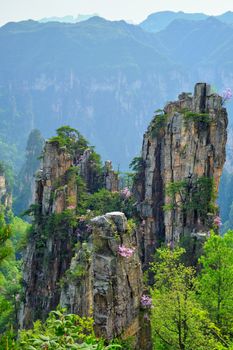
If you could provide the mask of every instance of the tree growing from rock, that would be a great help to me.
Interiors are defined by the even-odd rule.
[[[152,330],[152,334],[154,345],[154,349],[190,350],[209,350],[220,349],[221,345],[219,341],[220,335],[219,330],[209,318],[207,312],[198,301],[196,295],[196,282],[195,271],[193,267],[187,267],[179,261],[184,252],[183,248],[176,248],[172,250],[166,248],[157,250],[157,261],[151,265],[154,273],[155,283],[152,292],[153,305],[151,309]]]

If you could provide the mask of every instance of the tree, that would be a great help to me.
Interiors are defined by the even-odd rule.
[[[5,221],[4,212],[4,207],[2,206],[0,206],[0,266],[1,264],[7,256],[11,254],[13,250],[12,251],[12,246],[9,240],[9,239],[11,235],[11,229],[10,225],[6,225]]]
[[[12,218],[10,224],[6,224],[5,219],[5,210],[3,206],[0,209],[0,334],[8,329],[16,329],[18,321],[18,314],[20,302],[21,284],[21,261],[19,260],[22,256],[21,247],[21,240],[24,240],[29,225],[22,220],[16,217]],[[0,349],[1,347],[1,338],[0,340]]]
[[[79,132],[79,131],[69,126],[62,126],[56,130],[57,134],[57,136],[53,137],[49,140],[51,143],[55,142],[59,142],[60,147],[65,147],[68,152],[73,156],[78,156],[82,155],[84,151],[88,148],[89,144],[89,143]]]
[[[153,306],[151,310],[153,343],[155,349],[184,350],[208,350],[220,349],[220,344],[218,340],[219,336],[218,330],[209,319],[206,311],[201,306],[196,297],[196,283],[195,271],[193,267],[187,267],[179,261],[184,252],[183,248],[176,248],[173,250],[167,249],[158,249],[157,254],[157,261],[152,264],[152,270],[155,275],[155,281],[152,293]]]
[[[90,350],[110,350],[122,348],[119,344],[114,344],[107,346],[104,345],[104,341],[101,339],[96,339],[93,329],[93,319],[88,317],[81,318],[80,316],[73,314],[66,314],[64,309],[57,308],[59,310],[51,312],[45,324],[43,324],[39,321],[35,322],[33,330],[24,330],[20,332],[19,339],[11,350],[26,350],[30,349],[35,350],[39,349],[56,350],[73,350],[77,349]]]
[[[223,236],[216,235],[212,233],[210,237],[204,245],[204,253],[200,260],[202,267],[199,279],[200,287],[200,299],[202,303],[207,309],[212,319],[222,331],[225,335],[233,336],[233,231],[229,231]]]

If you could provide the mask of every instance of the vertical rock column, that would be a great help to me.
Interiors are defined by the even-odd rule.
[[[76,187],[74,183],[66,183],[65,179],[65,175],[72,164],[72,159],[68,153],[60,147],[57,142],[47,142],[43,154],[43,166],[40,172],[38,172],[36,181],[35,222],[33,229],[31,233],[24,258],[24,268],[23,279],[25,295],[20,316],[20,323],[22,327],[31,327],[33,322],[38,319],[44,320],[52,309],[56,308],[59,302],[60,296],[60,291],[59,282],[70,264],[74,242],[74,233],[72,228],[69,224],[65,225],[65,220],[60,216],[67,207],[67,198],[72,192],[76,197]],[[56,222],[56,218],[60,219],[60,226]]]
[[[93,228],[93,307],[96,332],[98,336],[103,336],[109,339],[124,334],[127,336],[134,336],[138,334],[139,330],[139,312],[142,283],[141,264],[138,256],[137,245],[137,240],[134,232],[130,232],[125,215],[119,212],[107,214],[96,218],[92,220]],[[124,257],[119,254],[119,246],[124,246],[125,248],[132,249],[132,256]]]
[[[71,262],[69,275],[72,277],[68,278],[62,290],[60,304],[65,307],[70,311],[82,315],[90,315],[92,309],[95,325],[95,331],[98,336],[110,339],[117,337],[125,337],[134,336],[137,344],[140,329],[139,320],[140,302],[142,291],[142,276],[141,265],[138,253],[138,243],[135,230],[130,227],[124,214],[120,212],[112,212],[95,218],[91,220],[91,225],[92,229],[88,238],[79,245]],[[128,257],[120,255],[119,247],[124,250],[129,253]]]
[[[168,103],[154,118],[144,136],[142,151],[143,172],[135,184],[135,189],[138,199],[138,207],[142,220],[142,240],[144,248],[144,260],[148,263],[156,246],[164,241],[172,244],[183,236],[207,232],[211,225],[208,209],[204,199],[211,191],[211,182],[217,191],[225,159],[225,148],[227,137],[227,111],[222,105],[222,97],[216,94],[211,94],[209,85],[199,82],[195,87],[194,96],[188,93],[182,93],[177,101]],[[198,203],[206,210],[197,209]],[[173,199],[170,189],[174,194]]]

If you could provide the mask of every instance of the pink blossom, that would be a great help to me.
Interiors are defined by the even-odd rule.
[[[126,198],[126,199],[130,197],[131,195],[131,193],[128,187],[125,187],[121,192],[122,197]]]
[[[152,305],[152,298],[150,296],[146,295],[142,295],[141,298],[141,305],[144,307],[150,308]]]
[[[222,224],[222,222],[220,217],[218,216],[214,218],[214,225],[218,226],[219,228]]]
[[[70,205],[66,208],[69,210],[72,210],[76,208],[76,206],[74,205]]]
[[[222,96],[223,100],[223,104],[224,103],[228,101],[232,98],[233,94],[231,89],[229,88],[228,88],[224,90]]]
[[[88,233],[92,232],[92,226],[90,225],[86,225],[86,228]]]
[[[123,245],[122,245],[118,247],[118,251],[119,255],[122,255],[120,256],[128,258],[132,256],[135,250],[135,248],[128,248]]]

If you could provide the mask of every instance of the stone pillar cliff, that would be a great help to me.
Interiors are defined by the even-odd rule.
[[[70,153],[56,141],[46,142],[43,156],[42,169],[37,173],[36,182],[36,201],[33,207],[34,215],[34,221],[30,235],[24,259],[24,273],[23,277],[24,291],[24,298],[20,314],[21,327],[31,328],[33,322],[38,319],[45,320],[49,312],[54,309],[60,304],[67,308],[67,312],[76,313],[82,316],[93,315],[96,334],[110,339],[119,336],[135,336],[136,342],[139,331],[139,316],[140,300],[142,292],[142,275],[136,230],[130,226],[124,214],[120,212],[109,213],[92,219],[84,220],[82,214],[77,214],[76,210],[79,203],[81,194],[79,186],[80,176],[86,189],[90,191],[96,186],[94,173],[96,168],[95,157],[90,149],[84,150],[76,156]],[[108,180],[109,190],[114,190],[118,180],[117,175]],[[123,257],[118,250],[122,246],[130,251],[132,256]],[[91,193],[86,191],[87,197]]]
[[[217,191],[225,159],[225,148],[227,137],[227,113],[222,104],[221,96],[211,93],[210,86],[204,83],[198,83],[195,87],[194,95],[187,93],[182,93],[177,101],[168,103],[163,110],[158,111],[144,136],[141,158],[141,165],[143,169],[136,179],[134,186],[134,191],[138,199],[138,208],[142,221],[141,229],[142,235],[142,245],[144,249],[144,260],[149,261],[156,247],[162,243],[173,244],[183,238],[181,237],[208,233],[213,223],[214,215],[217,215],[216,199],[214,193]]]
[[[120,212],[112,212],[95,218],[91,220],[91,232],[87,241],[79,245],[73,258],[71,263],[70,274],[66,280],[62,291],[60,303],[72,312],[80,314],[81,309],[86,315],[93,309],[93,316],[95,323],[95,331],[98,336],[108,339],[119,336],[138,336],[140,329],[139,319],[140,301],[142,290],[142,276],[141,265],[138,253],[138,243],[135,229],[131,229],[127,222],[125,215]],[[129,257],[121,256],[118,249],[123,246],[131,252]]]
[[[30,235],[24,262],[24,287],[25,293],[20,317],[22,326],[29,328],[36,319],[45,319],[50,311],[60,304],[70,312],[82,315],[93,315],[96,334],[107,338],[135,336],[135,348],[150,349],[149,328],[143,334],[140,318],[140,301],[143,289],[141,264],[145,269],[153,256],[156,248],[163,242],[171,246],[185,237],[203,237],[213,225],[218,209],[216,205],[216,193],[225,160],[227,114],[219,95],[211,93],[209,84],[200,83],[195,86],[194,95],[182,93],[177,101],[168,103],[163,110],[159,110],[144,135],[141,158],[137,158],[137,167],[138,171],[135,175],[134,192],[137,199],[137,207],[141,222],[138,229],[120,212],[107,213],[94,218],[90,210],[79,208],[79,202],[101,188],[114,192],[118,190],[118,175],[112,169],[110,161],[98,172],[100,165],[99,158],[88,146],[77,149],[78,141],[73,150],[60,145],[57,137],[46,143],[43,158],[42,169],[37,173],[33,229]],[[143,345],[138,345],[139,337]]]

